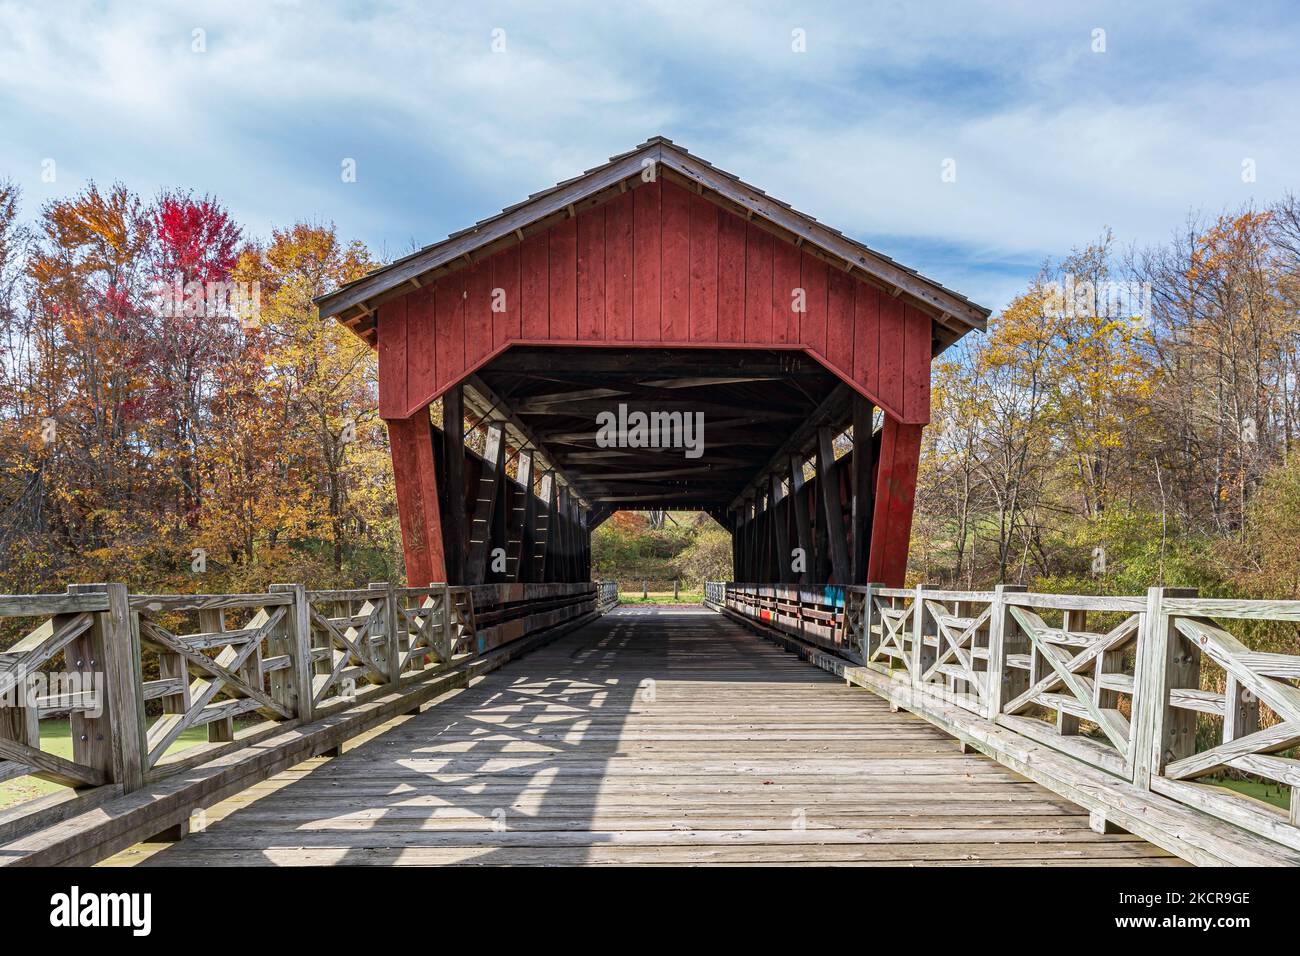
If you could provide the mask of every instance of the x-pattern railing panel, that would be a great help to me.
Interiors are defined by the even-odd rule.
[[[872,608],[871,622],[868,627],[870,646],[866,663],[892,670],[895,664],[910,676],[914,668],[913,649],[913,616],[919,606],[914,592],[908,592],[880,589],[873,589],[870,593]]]
[[[318,704],[335,696],[355,696],[355,675],[349,693],[340,686],[344,673],[360,668],[360,674],[375,683],[385,683],[390,679],[383,662],[374,655],[374,644],[384,639],[386,624],[384,594],[362,598],[360,610],[351,614],[351,601],[346,599],[329,602],[345,608],[345,614],[334,618],[313,604],[309,610],[313,637],[314,655],[324,656],[323,667],[313,676],[312,687],[313,703]]]
[[[106,781],[104,769],[79,760],[75,740],[73,760],[42,750],[40,735],[40,700],[31,708],[29,681],[65,652],[73,654],[95,625],[96,614],[86,611],[52,615],[0,654],[0,700],[5,707],[5,722],[0,731],[0,781],[28,775],[67,787],[98,786]],[[73,714],[96,711],[101,703],[93,691],[69,700],[66,710]],[[68,660],[64,669],[82,672],[88,662]],[[24,610],[42,611],[38,605]]]
[[[1171,656],[1197,654],[1199,667],[1179,673],[1185,685],[1195,672],[1198,686],[1191,687],[1170,683],[1165,711],[1165,760],[1154,786],[1242,825],[1300,848],[1300,760],[1293,755],[1300,745],[1300,654],[1254,651],[1218,622],[1224,620],[1300,624],[1300,602],[1218,601],[1190,598],[1169,600]],[[1244,775],[1291,788],[1289,811],[1271,819],[1267,809],[1216,786],[1205,784],[1205,778]],[[1217,742],[1202,750],[1204,734],[1177,733],[1209,720],[1217,732]],[[1199,666],[1209,667],[1212,673],[1200,674]],[[1224,691],[1202,689],[1208,684]]]
[[[155,767],[186,730],[255,711],[269,720],[287,720],[296,716],[292,704],[276,699],[266,689],[264,664],[269,640],[282,634],[287,612],[282,602],[257,608],[248,622],[240,628],[177,634],[162,623],[155,611],[139,610],[140,644],[158,651],[163,665],[172,664],[180,687],[164,699],[172,705],[146,727],[145,768]],[[227,609],[211,601],[205,602],[202,611],[223,615]],[[194,609],[172,603],[165,610],[175,613]],[[235,607],[246,607],[248,602],[242,600]]]
[[[403,672],[422,669],[431,656],[436,664],[450,659],[452,638],[450,634],[452,623],[448,617],[450,589],[444,586],[438,588],[418,591],[409,589],[403,599],[415,602],[413,606],[398,605],[403,628],[407,636],[401,659]]]
[[[1089,648],[1070,657],[1061,650],[1061,646],[1071,646],[1071,639],[1078,636],[1067,630],[1050,628],[1035,612],[1012,606],[1011,613],[1028,637],[1035,651],[1051,668],[1052,674],[1036,684],[1037,693],[1031,700],[1041,702],[1047,692],[1065,690],[1070,698],[1102,731],[1119,754],[1127,758],[1129,753],[1131,728],[1129,722],[1118,708],[1100,707],[1096,701],[1097,676],[1090,678],[1081,673],[1084,667],[1091,665],[1105,652],[1113,650],[1137,634],[1138,616],[1131,617],[1109,634],[1092,642]],[[1057,698],[1055,709],[1060,709],[1063,703]]]
[[[976,702],[968,702],[960,695],[954,697],[955,702],[964,705],[984,706],[989,698],[987,626],[991,615],[991,603],[974,617],[968,616],[967,611],[971,601],[937,600],[927,596],[922,599],[923,611],[934,624],[936,651],[932,661],[922,668],[919,679],[923,683],[941,683],[956,695],[967,685],[976,691]]]

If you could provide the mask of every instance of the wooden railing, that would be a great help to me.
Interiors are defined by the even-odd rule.
[[[706,602],[811,647],[835,652],[817,662],[946,728],[964,741],[1021,770],[1033,765],[1023,755],[1047,748],[1055,757],[1038,760],[1042,781],[1094,808],[1100,817],[1137,832],[1169,801],[1293,851],[1300,848],[1300,654],[1295,651],[1300,603],[1201,599],[1186,591],[1156,588],[1141,596],[1092,596],[1031,593],[1009,585],[982,592],[867,586],[748,585],[714,582],[706,585]],[[1291,631],[1286,651],[1253,651],[1233,630],[1262,624]],[[1086,785],[1071,766],[1101,772]],[[1158,831],[1172,846],[1176,841],[1165,824]],[[1290,787],[1285,806],[1275,805]],[[1207,849],[1201,863],[1216,858]]]
[[[602,610],[607,610],[619,604],[619,587],[616,581],[597,582],[597,606]]]
[[[592,584],[529,584],[404,588],[382,583],[359,589],[315,591],[298,584],[277,585],[256,594],[128,594],[125,584],[77,585],[64,594],[0,596],[0,623],[32,629],[0,654],[0,782],[28,775],[67,788],[73,801],[43,798],[0,811],[0,844],[26,827],[76,813],[75,799],[99,800],[137,790],[282,734],[287,728],[311,726],[380,696],[400,707],[404,694],[424,695],[429,681],[523,638],[592,616],[610,607],[608,589]],[[71,756],[57,755],[48,736],[57,715],[70,721]]]

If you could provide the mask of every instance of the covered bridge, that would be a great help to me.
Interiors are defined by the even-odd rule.
[[[409,587],[382,582],[336,591],[288,582],[254,594],[132,594],[124,583],[73,585],[66,594],[0,595],[0,619],[36,619],[29,634],[0,654],[0,696],[57,656],[103,662],[105,696],[47,695],[0,721],[0,781],[29,773],[69,791],[0,811],[0,866],[97,862],[169,864],[988,863],[1111,865],[1300,863],[1300,696],[1296,655],[1252,650],[1233,634],[1245,623],[1300,621],[1300,602],[1222,601],[1163,586],[1128,595],[1034,594],[1011,584],[980,592],[902,587],[931,357],[985,320],[986,311],[657,138],[643,145],[322,299],[322,308],[380,350],[380,410],[390,429]],[[696,508],[732,530],[736,580],[706,582],[704,608],[619,608],[616,583],[589,581],[590,531],[617,508]],[[1219,785],[1227,769],[1290,791],[1285,808]],[[42,747],[42,718],[65,712],[74,723],[71,760]],[[209,741],[176,750],[181,734],[203,728]],[[195,809],[213,811],[189,837]]]
[[[657,137],[320,299],[320,308],[379,350],[380,411],[390,433],[408,581],[462,584],[586,580],[591,531],[617,509],[703,509],[733,533],[736,580],[763,582],[903,583],[921,433],[929,418],[930,360],[968,331],[983,327],[989,311],[661,138]],[[626,422],[640,410],[666,424],[703,420],[702,443],[694,450],[639,446]],[[463,417],[487,434],[482,453],[464,451],[462,431],[446,425]],[[622,415],[618,443],[600,439],[600,414]],[[833,441],[852,423],[853,453],[836,463]],[[433,425],[431,404],[441,399],[443,428]]]

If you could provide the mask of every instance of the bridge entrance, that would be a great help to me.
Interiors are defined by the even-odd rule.
[[[589,577],[590,531],[619,507],[705,509],[732,533],[737,577],[754,582],[903,583],[922,428],[929,420],[930,360],[970,330],[983,327],[988,311],[660,138],[655,139],[318,300],[323,316],[333,317],[379,350],[379,414],[388,422],[409,583],[577,582]]]

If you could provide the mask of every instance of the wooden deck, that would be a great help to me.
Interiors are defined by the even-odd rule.
[[[1084,811],[981,755],[960,753],[956,741],[907,712],[891,713],[885,700],[841,682],[712,611],[622,608],[454,693],[351,744],[342,757],[308,761],[206,811],[205,829],[174,845],[144,844],[110,858],[107,865],[604,864],[1182,865],[1177,858],[1129,834],[1094,834]]]

